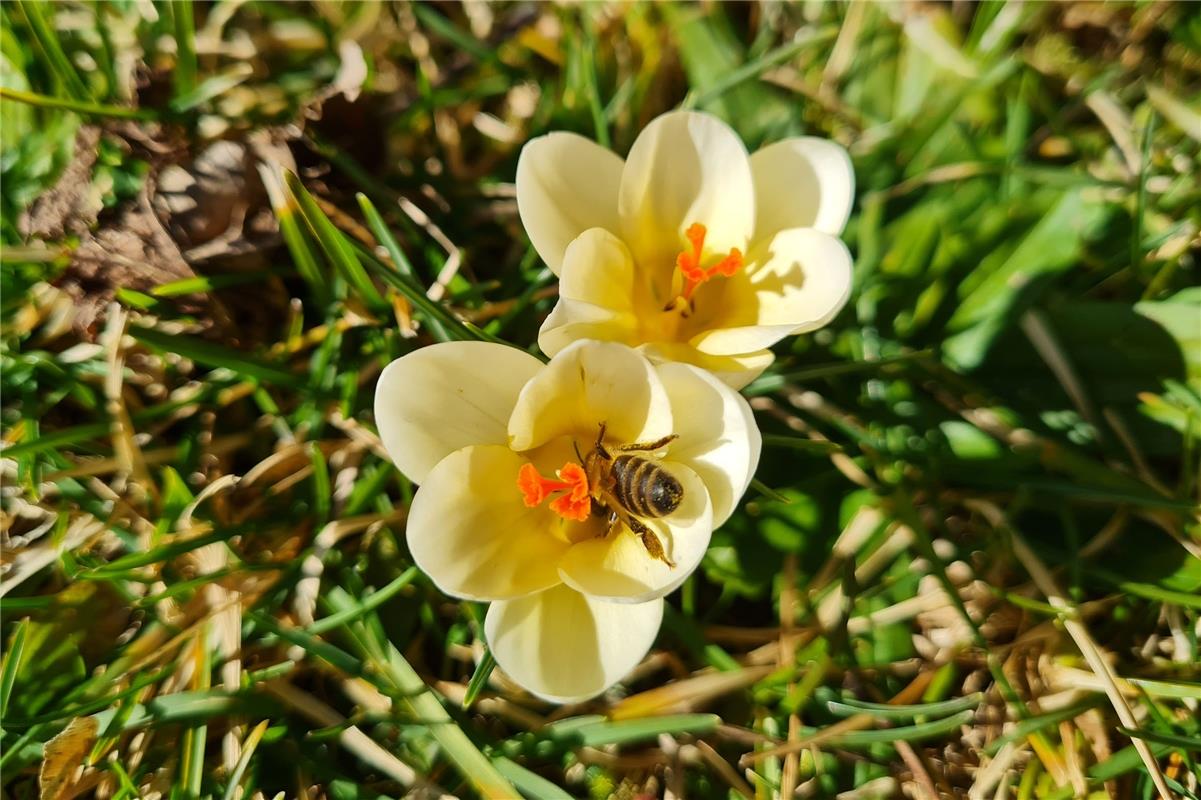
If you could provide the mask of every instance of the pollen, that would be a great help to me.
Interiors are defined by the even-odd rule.
[[[521,492],[526,506],[532,508],[538,506],[553,494],[559,494],[550,503],[550,509],[565,519],[581,522],[587,519],[591,509],[590,490],[586,471],[579,464],[568,461],[557,473],[557,479],[543,477],[532,463],[526,463],[520,468],[517,478],[517,486]]]
[[[706,227],[699,223],[694,223],[684,232],[691,248],[678,253],[676,265],[684,279],[683,300],[690,300],[697,287],[716,276],[731,277],[743,266],[743,256],[738,248],[731,248],[728,254],[709,267],[702,267],[701,263],[704,244],[707,233]]]

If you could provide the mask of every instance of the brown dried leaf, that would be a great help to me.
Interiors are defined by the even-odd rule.
[[[85,760],[96,742],[98,734],[98,721],[93,717],[76,717],[58,734],[46,743],[39,773],[39,800],[57,800],[71,795],[70,790],[82,774]]]
[[[170,236],[162,226],[151,208],[147,194],[144,189],[137,202],[122,208],[114,224],[105,227],[82,243],[72,256],[71,262],[59,282],[59,286],[76,298],[78,305],[74,325],[80,331],[92,330],[103,309],[113,298],[118,287],[146,292],[159,284],[191,277],[195,274]],[[199,298],[179,298],[186,310],[195,311],[202,307]]]
[[[59,241],[68,234],[83,236],[96,222],[102,206],[90,191],[92,170],[97,159],[101,128],[91,125],[83,125],[77,131],[73,158],[54,186],[39,197],[18,223],[23,235]]]

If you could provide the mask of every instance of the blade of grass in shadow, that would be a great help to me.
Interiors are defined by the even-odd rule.
[[[191,90],[172,99],[169,105],[172,111],[179,113],[187,112],[208,101],[223,94],[244,82],[253,74],[253,69],[248,63],[238,63],[227,70],[211,77],[202,82]]]
[[[29,625],[29,618],[21,620],[13,634],[12,641],[4,660],[3,668],[0,672],[0,717],[5,717],[13,688],[24,649],[24,645]]]
[[[477,340],[512,346],[507,342],[483,330],[469,322],[459,319],[443,306],[427,297],[424,290],[413,280],[407,278],[381,262],[367,249],[356,243],[351,243],[358,255],[372,272],[384,282],[400,291],[416,308],[439,322],[442,334],[447,337],[442,341],[450,341],[454,340],[467,341]]]
[[[153,110],[121,107],[84,101],[52,97],[15,89],[0,87],[0,99],[15,101],[38,107],[73,112],[86,116],[141,120],[156,120],[158,116]]]
[[[867,713],[879,719],[896,720],[910,720],[920,716],[931,717],[942,717],[978,707],[983,696],[980,692],[962,697],[939,702],[908,705],[893,705],[882,703],[873,703],[847,698],[827,701],[827,706],[831,712],[837,716],[844,717],[860,713]]]
[[[417,286],[417,277],[413,267],[377,210],[366,195],[360,192],[356,197],[369,227],[379,244],[383,246],[397,272],[412,285]],[[441,341],[447,341],[452,338],[447,332],[437,317],[426,312],[426,320],[434,337]],[[402,292],[410,302],[416,304],[409,294]]]
[[[877,359],[837,363],[800,370],[765,375],[752,382],[743,392],[749,396],[756,396],[771,393],[780,389],[788,383],[802,383],[826,377],[864,372],[871,372],[897,364],[932,358],[933,350],[925,349]]]
[[[490,676],[496,665],[495,658],[489,648],[485,648],[483,657],[474,672],[466,690],[462,705],[465,710],[470,709],[487,683]]]
[[[173,20],[176,46],[176,62],[173,74],[176,100],[187,97],[196,88],[197,72],[197,64],[195,42],[195,27],[192,0],[177,0],[169,4]]]
[[[181,745],[182,757],[183,784],[185,795],[190,798],[199,798],[205,771],[204,762],[207,738],[207,725],[203,720],[192,725],[185,730]],[[194,646],[194,690],[203,692],[210,688],[211,674],[211,664],[207,643],[208,623],[203,623],[200,627]]]
[[[287,190],[328,260],[358,292],[365,304],[375,310],[387,309],[388,305],[363,267],[343,233],[332,223],[294,173],[285,171],[284,182]]]
[[[1142,729],[1134,729],[1123,726],[1117,726],[1116,731],[1132,739],[1140,739],[1170,747],[1182,749],[1186,752],[1201,753],[1201,738],[1168,734]]]
[[[282,368],[218,345],[191,337],[170,335],[150,328],[131,327],[129,332],[142,343],[159,350],[180,355],[211,367],[228,369],[238,375],[268,383],[296,389],[303,388],[304,382],[301,377]]]
[[[258,170],[279,224],[283,238],[301,276],[309,285],[321,305],[328,305],[332,299],[331,288],[298,222],[296,215],[296,205],[284,188],[278,165],[259,164]]]
[[[384,247],[398,272],[409,278],[415,278],[416,274],[411,263],[388,228],[375,206],[365,194],[358,192],[356,198],[367,222],[368,226],[379,243]]]
[[[90,92],[60,44],[59,37],[56,33],[54,24],[45,17],[46,12],[52,15],[58,11],[58,3],[45,3],[40,0],[17,0],[17,4],[28,22],[31,33],[39,49],[45,57],[50,71],[62,84],[67,93],[73,100],[85,102],[93,99]]]

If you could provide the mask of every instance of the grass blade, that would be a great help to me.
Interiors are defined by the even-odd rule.
[[[466,691],[463,702],[463,709],[470,709],[481,692],[487,684],[489,678],[496,665],[495,659],[490,649],[485,647],[483,657],[473,674]]]
[[[239,759],[229,777],[226,790],[223,796],[223,800],[236,800],[240,782],[248,767],[257,745],[270,724],[270,720],[265,719],[254,728],[242,743],[242,751]]]
[[[173,73],[176,102],[180,101],[189,96],[196,89],[197,77],[197,65],[195,41],[195,27],[192,0],[176,0],[169,5],[173,19],[176,45],[176,65]]]
[[[322,306],[328,305],[332,299],[331,288],[298,222],[296,214],[297,208],[294,201],[283,185],[279,167],[275,165],[259,164],[258,171],[279,224],[282,236],[301,276],[311,288]]]
[[[500,756],[492,758],[492,762],[500,774],[510,780],[517,789],[529,800],[576,800],[572,796],[554,784],[506,757]]]
[[[827,706],[832,713],[838,716],[845,717],[861,713],[867,713],[879,719],[894,720],[909,720],[921,716],[938,718],[976,708],[981,702],[983,696],[980,692],[962,697],[934,703],[907,705],[893,705],[882,703],[871,703],[848,698],[844,699],[827,701]]]
[[[85,100],[76,100],[52,97],[15,89],[0,87],[0,99],[10,100],[37,107],[78,113],[84,116],[150,121],[158,118],[158,114],[148,109],[139,109],[101,104]]]
[[[369,277],[343,233],[332,223],[294,173],[284,172],[284,183],[289,193],[329,261],[349,282],[359,293],[368,306],[378,310],[387,309],[388,305]]]
[[[25,16],[36,44],[46,59],[50,71],[61,83],[69,96],[74,100],[84,102],[92,100],[92,95],[63,49],[56,33],[54,24],[45,17],[46,12],[52,15],[57,12],[57,4],[45,3],[40,0],[17,0],[17,4]]]
[[[604,720],[596,721],[591,718],[561,721],[548,726],[543,733],[553,739],[568,742],[573,746],[590,747],[636,743],[655,739],[662,734],[673,735],[685,734],[702,735],[712,732],[721,722],[720,717],[712,714],[679,714],[659,717],[613,721]]]
[[[24,649],[25,642],[29,627],[29,617],[21,620],[13,634],[12,641],[4,659],[3,668],[0,672],[0,718],[4,718],[7,712],[8,704],[17,675]]]
[[[143,343],[158,350],[180,355],[210,367],[227,369],[238,375],[266,383],[298,389],[305,385],[301,377],[280,367],[215,344],[191,337],[170,335],[148,328],[131,327],[130,334]]]

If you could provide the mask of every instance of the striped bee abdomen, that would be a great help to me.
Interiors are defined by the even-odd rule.
[[[629,511],[639,516],[655,518],[669,514],[679,506],[683,495],[683,488],[676,478],[652,460],[633,455],[619,455],[613,462],[611,472],[614,481],[613,496]]]

